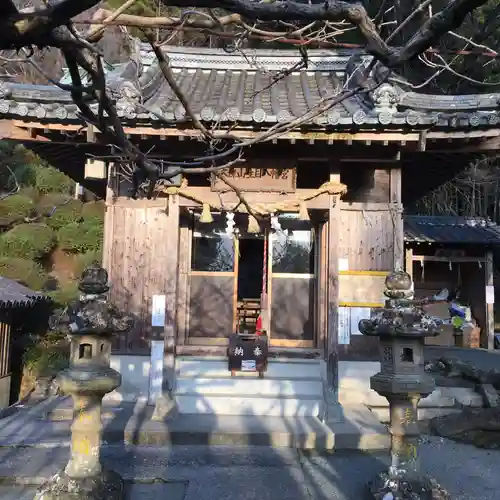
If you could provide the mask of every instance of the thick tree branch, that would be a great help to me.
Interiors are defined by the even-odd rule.
[[[374,22],[370,18],[363,4],[359,2],[348,2],[337,0],[327,0],[321,4],[308,4],[287,0],[278,0],[271,3],[257,2],[249,0],[185,0],[161,0],[165,6],[214,8],[218,7],[233,13],[239,14],[248,19],[266,21],[298,21],[302,22],[323,21],[337,22],[347,20],[358,28],[366,43],[366,50],[389,68],[395,68],[407,62],[426,50],[448,31],[458,28],[469,13],[485,4],[489,0],[453,0],[442,10],[429,19],[401,49],[395,49],[389,46],[381,37]]]
[[[39,46],[41,47],[51,45],[49,39],[52,31],[58,27],[67,24],[72,18],[93,7],[99,3],[99,0],[63,0],[55,4],[42,9],[38,9],[31,11],[17,11],[5,17],[0,17],[0,49],[19,49],[31,45]]]

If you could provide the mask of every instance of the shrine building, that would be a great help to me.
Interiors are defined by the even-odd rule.
[[[154,405],[165,391],[171,391],[180,413],[195,413],[323,416],[326,389],[333,389],[341,402],[353,401],[353,380],[363,385],[378,368],[378,341],[358,334],[357,322],[383,303],[384,278],[392,269],[404,267],[403,209],[462,171],[471,161],[500,147],[500,94],[442,96],[416,92],[402,79],[389,79],[369,92],[357,93],[301,125],[244,149],[245,163],[237,163],[218,177],[206,172],[175,177],[173,186],[161,185],[153,198],[130,199],[130,169],[118,164],[119,156],[97,129],[83,122],[69,93],[53,85],[31,85],[0,81],[0,128],[3,138],[20,142],[106,201],[104,264],[110,275],[111,297],[116,306],[135,317],[134,329],[115,340],[112,365],[122,373],[124,383],[112,397],[133,401],[144,398]],[[168,58],[177,82],[197,118],[217,135],[228,131],[240,141],[251,141],[267,130],[300,116],[356,83],[355,73],[369,62],[371,57],[351,51],[310,50],[307,68],[300,69],[300,57],[295,51],[247,50],[245,55],[204,48],[167,47]],[[129,140],[157,160],[185,161],[206,154],[206,146],[157,66],[155,56],[142,45],[129,61],[106,70],[108,85]],[[268,335],[270,362],[264,380],[248,375],[231,377],[227,369],[228,334],[238,331],[254,331],[258,317]],[[481,345],[491,347],[494,335],[485,327]]]

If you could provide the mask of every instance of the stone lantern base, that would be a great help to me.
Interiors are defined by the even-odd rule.
[[[405,480],[404,478],[397,480],[391,479],[388,473],[384,472],[378,475],[375,479],[368,484],[370,495],[374,500],[451,500],[450,494],[433,479],[424,476],[418,479]]]
[[[123,480],[119,474],[113,471],[103,469],[98,476],[81,478],[73,478],[67,475],[65,471],[61,471],[54,476],[46,483],[39,488],[33,500],[123,500],[124,496],[124,484]]]

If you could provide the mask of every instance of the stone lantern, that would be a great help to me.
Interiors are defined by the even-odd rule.
[[[403,271],[395,271],[386,278],[385,285],[386,305],[370,319],[362,319],[359,324],[360,332],[368,336],[377,336],[380,340],[381,371],[370,378],[371,388],[388,399],[390,411],[391,454],[391,465],[388,471],[381,474],[369,484],[372,497],[377,500],[399,499],[418,500],[449,499],[449,494],[432,479],[421,474],[418,453],[418,442],[420,433],[418,423],[417,406],[420,399],[432,393],[435,388],[434,378],[424,371],[424,337],[438,335],[442,320],[424,315],[423,306],[426,301],[414,300],[411,277]]]
[[[66,467],[39,489],[35,497],[38,500],[60,500],[69,498],[90,500],[95,499],[117,500],[123,498],[123,481],[119,475],[102,467],[100,459],[100,450],[102,430],[101,412],[103,396],[121,385],[121,375],[110,367],[111,338],[116,333],[124,331],[130,327],[130,319],[121,315],[107,302],[108,282],[108,273],[95,262],[83,272],[78,287],[82,294],[77,302],[69,308],[64,322],[70,337],[70,358],[69,367],[57,376],[62,393],[72,395],[74,406],[74,416],[71,431],[71,457]]]

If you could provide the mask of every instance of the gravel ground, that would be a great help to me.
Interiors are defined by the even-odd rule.
[[[139,481],[130,485],[130,500],[144,500],[164,498],[171,500],[233,500],[236,495],[239,500],[359,500],[366,498],[365,482],[386,467],[388,457],[384,455],[371,455],[358,452],[321,455],[299,453],[291,449],[272,449],[264,447],[189,447],[157,448],[133,447],[125,449],[111,446],[103,449],[103,460],[106,465],[121,473],[125,479]],[[424,437],[419,451],[423,469],[434,476],[452,495],[455,500],[495,500],[499,499],[500,481],[498,470],[500,451],[479,450],[467,445],[457,444],[440,438]],[[0,453],[0,477],[19,476],[32,482],[51,475],[65,464],[68,456],[68,448],[1,448]],[[32,498],[33,488],[3,485],[0,489],[0,500]],[[154,478],[160,478],[168,483],[149,484]]]

